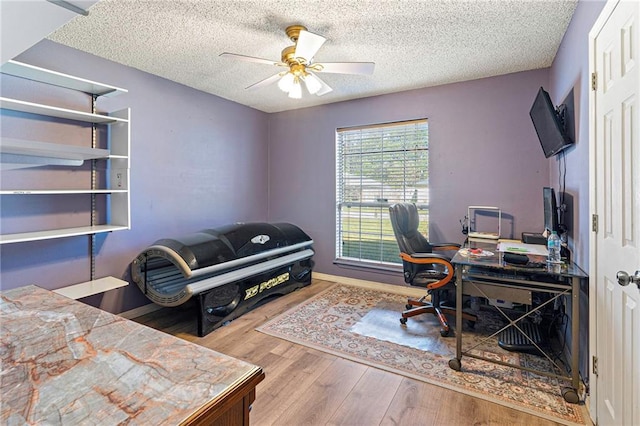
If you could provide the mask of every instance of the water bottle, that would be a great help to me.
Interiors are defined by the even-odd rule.
[[[561,263],[561,253],[560,255],[561,247],[561,240],[556,231],[553,231],[549,236],[547,241],[548,255],[548,263]]]

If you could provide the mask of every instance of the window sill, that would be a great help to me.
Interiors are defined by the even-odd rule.
[[[398,264],[398,265],[382,263],[370,262],[366,262],[346,259],[338,258],[333,261],[333,264],[343,267],[347,267],[356,269],[360,269],[372,271],[382,271],[392,273],[396,273],[403,274],[403,269],[402,265]]]

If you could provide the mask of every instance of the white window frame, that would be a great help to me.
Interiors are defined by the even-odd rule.
[[[429,196],[428,191],[429,148],[428,123],[426,119],[336,129],[336,240],[335,263],[391,270],[398,270],[401,265],[397,244],[390,225],[389,206],[399,202],[415,202],[420,214],[420,231],[428,237]],[[379,174],[374,170],[365,171],[365,164],[377,164]],[[395,160],[385,160],[385,155],[395,156]],[[351,174],[357,167],[357,161],[361,162],[359,171]],[[397,155],[403,156],[403,160],[399,161]],[[398,143],[402,143],[402,148],[398,150]],[[359,146],[360,152],[353,148]]]

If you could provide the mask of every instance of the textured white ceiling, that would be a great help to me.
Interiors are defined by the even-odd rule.
[[[101,0],[89,10],[89,17],[79,16],[49,36],[50,40],[267,112],[275,112],[377,95],[546,67],[551,65],[576,6],[578,0],[488,0],[484,1],[402,0],[377,1],[373,0],[264,0],[260,1],[228,0]],[[373,76],[322,74],[322,78],[333,88],[333,92],[320,97],[306,93],[300,100],[290,99],[274,85],[248,92],[245,87],[276,73],[282,69],[271,65],[241,62],[218,56],[223,51],[280,61],[281,49],[292,44],[284,32],[286,26],[302,23],[311,32],[325,36],[327,41],[315,57],[315,62],[376,62]]]

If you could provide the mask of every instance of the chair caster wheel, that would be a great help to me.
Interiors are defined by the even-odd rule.
[[[562,391],[562,395],[566,402],[570,403],[575,404],[579,403],[579,398],[576,391],[574,389],[570,388],[564,388]]]
[[[407,319],[405,318],[400,318],[400,323],[404,325],[407,323]]]
[[[405,307],[408,311],[409,310],[413,308],[414,307],[410,304],[406,304]]]
[[[460,360],[456,358],[451,358],[448,363],[450,368],[456,371],[460,371],[461,369],[461,364]]]
[[[449,334],[450,330],[446,329],[441,329],[440,331],[440,335],[443,337],[447,337]]]

